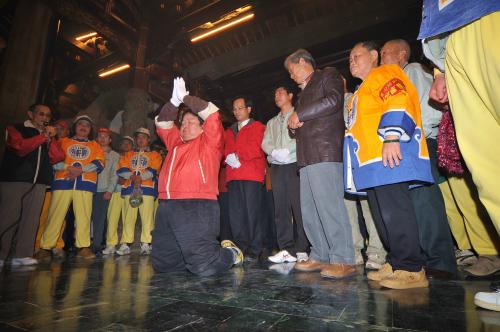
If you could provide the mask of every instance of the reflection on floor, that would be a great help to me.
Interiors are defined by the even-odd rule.
[[[500,331],[500,313],[476,309],[472,301],[475,291],[488,289],[489,281],[431,280],[431,288],[402,291],[381,289],[367,281],[363,270],[359,269],[357,277],[348,280],[336,281],[322,279],[318,273],[301,273],[290,271],[291,265],[270,266],[266,263],[252,262],[217,276],[202,278],[187,273],[155,274],[147,257],[133,256],[103,258],[87,261],[73,258],[42,264],[35,268],[12,269],[5,267],[0,273],[0,331],[36,330],[47,331],[171,331],[215,330],[234,331],[358,331],[371,330],[482,331]]]

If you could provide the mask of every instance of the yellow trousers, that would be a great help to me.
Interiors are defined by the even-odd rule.
[[[152,196],[143,195],[143,203],[138,207],[134,208],[130,206],[129,201],[130,196],[124,196],[125,204],[125,215],[123,225],[123,230],[121,239],[121,243],[134,243],[134,238],[135,224],[136,224],[138,212],[140,213],[142,228],[140,241],[143,243],[151,243],[152,238],[151,233],[154,227],[154,204],[155,198]]]
[[[499,255],[500,239],[484,207],[479,200],[476,188],[469,174],[464,177],[451,177],[439,185],[444,199],[450,228],[460,250],[473,249],[480,255]]]
[[[88,191],[76,190],[56,190],[52,192],[52,197],[49,212],[47,225],[41,239],[40,247],[43,249],[50,249],[54,248],[61,233],[61,227],[63,223],[70,204],[73,203],[73,207],[75,218],[76,240],[75,244],[77,248],[90,247],[90,225],[92,210],[92,203],[93,193]]]
[[[52,196],[52,192],[47,191],[44,198],[44,201],[40,216],[39,222],[39,226],[37,232],[35,243],[35,250],[40,249],[40,244],[41,238],[45,229],[48,218],[50,204]],[[65,245],[63,238],[63,234],[65,227],[64,221],[61,227],[60,235],[55,246],[55,248],[59,249],[63,249]]]
[[[480,198],[498,232],[500,232],[500,196],[498,192],[500,185],[500,179],[498,175],[500,167],[500,45],[498,37],[500,30],[500,12],[494,12],[455,31],[450,35],[446,47],[445,69],[446,73],[446,82],[460,150],[477,187]]]
[[[108,208],[107,215],[107,226],[106,245],[112,246],[110,245],[116,246],[118,243],[118,224],[121,216],[123,221],[125,214],[125,201],[122,197],[120,192],[113,192]]]

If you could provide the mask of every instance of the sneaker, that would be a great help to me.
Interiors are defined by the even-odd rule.
[[[51,251],[54,258],[63,259],[66,257],[66,254],[64,250],[62,249],[57,248],[53,248]]]
[[[131,251],[129,246],[125,243],[124,242],[116,252],[117,254],[121,256],[124,255],[129,255]]]
[[[380,269],[385,262],[385,258],[384,260],[380,255],[376,254],[369,254],[368,257],[367,261],[365,265],[366,269],[376,270]]]
[[[11,265],[14,266],[26,266],[39,264],[37,263],[39,262],[35,259],[31,257],[24,257],[22,258],[13,258],[11,261]]]
[[[362,254],[361,251],[357,250],[356,249],[355,256],[355,265],[364,265],[364,259]]]
[[[297,262],[304,262],[308,260],[309,258],[308,254],[305,252],[297,252],[296,256],[297,260]]]
[[[480,255],[476,263],[464,269],[464,271],[474,276],[481,277],[489,276],[494,274],[500,270],[500,257],[495,255]]]
[[[268,257],[268,260],[274,263],[285,263],[296,262],[297,260],[297,258],[293,256],[286,250],[282,250],[276,254]]]
[[[477,294],[476,292],[474,299],[474,303],[478,306],[485,309],[497,311],[500,311],[500,292],[478,292]]]
[[[287,263],[273,264],[269,266],[269,270],[271,270],[283,275],[287,275],[293,270],[296,263],[294,262],[291,262]]]
[[[325,264],[321,270],[321,276],[326,278],[337,279],[341,279],[346,278],[352,276],[356,274],[356,270],[354,266],[353,265],[343,264]]]
[[[367,278],[370,280],[376,281],[380,281],[393,274],[393,270],[391,265],[389,263],[385,263],[376,271],[372,271],[367,273]]]
[[[86,247],[83,248],[79,248],[77,251],[76,257],[80,257],[86,259],[96,258],[94,253],[90,248]]]
[[[429,284],[423,267],[420,272],[413,272],[402,270],[397,270],[393,273],[380,281],[380,285],[387,288],[396,289],[424,288],[428,288]]]
[[[115,253],[116,251],[116,249],[114,245],[109,245],[102,251],[103,255],[111,255]]]
[[[224,248],[230,249],[233,253],[234,261],[233,265],[237,265],[242,264],[244,260],[244,256],[243,253],[240,248],[237,247],[232,241],[228,240],[224,240],[222,241],[221,242],[221,246]]]
[[[476,255],[470,250],[466,249],[467,250],[462,250],[457,249],[455,252],[456,262],[458,266],[464,266],[471,265],[476,263],[478,259]]]
[[[314,259],[309,258],[307,261],[299,262],[296,264],[294,268],[299,271],[306,272],[312,272],[319,271],[323,268],[324,264],[318,261],[312,260]]]
[[[51,250],[41,249],[41,247],[37,253],[36,253],[34,258],[39,261],[47,260],[51,258],[52,258],[52,252]]]
[[[141,243],[140,254],[143,255],[149,255],[151,252],[151,245],[148,243]]]

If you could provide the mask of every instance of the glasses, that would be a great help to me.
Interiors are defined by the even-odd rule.
[[[43,117],[49,117],[49,118],[51,117],[51,113],[39,112],[35,114],[38,116]]]
[[[245,106],[242,106],[238,107],[233,107],[233,111],[242,110],[248,108]]]

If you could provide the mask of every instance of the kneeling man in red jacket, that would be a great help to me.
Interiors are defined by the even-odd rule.
[[[216,106],[197,97],[190,96],[182,78],[175,78],[171,101],[165,104],[155,121],[158,135],[166,145],[168,154],[160,172],[158,187],[160,203],[156,215],[156,224],[152,236],[152,251],[151,256],[154,269],[158,272],[166,272],[186,270],[201,276],[208,276],[229,269],[234,265],[242,263],[243,255],[240,249],[229,240],[224,240],[220,244],[217,240],[220,225],[218,200],[218,175],[224,147],[223,129],[218,110]],[[182,102],[190,108],[182,114],[180,129],[174,125],[178,107]]]

